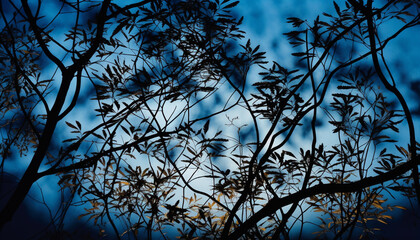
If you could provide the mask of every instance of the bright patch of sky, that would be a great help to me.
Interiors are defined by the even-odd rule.
[[[283,34],[292,29],[285,18],[294,16],[310,22],[323,12],[334,12],[332,1],[314,0],[302,0],[298,1],[292,0],[285,1],[273,0],[256,1],[252,0],[242,0],[233,12],[239,16],[245,16],[242,28],[247,32],[243,43],[250,37],[252,46],[261,45],[261,50],[267,52],[268,61],[276,61],[287,67],[293,67],[294,61],[290,56],[292,49]],[[389,60],[390,64],[397,74],[402,83],[406,84],[405,90],[409,96],[413,96],[412,100],[417,100],[419,96],[412,92],[407,92],[410,88],[410,82],[420,80],[419,56],[420,48],[420,33],[418,26],[401,35],[398,41],[392,42],[385,54]],[[254,136],[255,134],[249,114],[243,107],[237,107],[228,113],[231,118],[239,117],[234,122],[238,127],[248,123],[249,135]],[[89,103],[83,106],[85,111],[76,111],[65,120],[71,121],[78,120],[82,122],[88,122],[94,119],[92,114],[95,104]],[[57,207],[56,186],[48,183],[51,178],[43,178],[39,183],[42,187],[44,195],[48,195],[47,203]],[[225,115],[221,115],[219,119],[223,124],[218,125],[212,122],[209,131],[210,136],[219,130],[225,130],[225,136],[236,137],[237,129],[233,127],[228,128],[225,124],[230,123]],[[310,141],[302,134],[297,134],[294,141],[307,150],[310,146]],[[217,103],[217,95],[209,102],[214,101],[214,105],[203,103],[201,110],[207,112],[214,111],[216,107],[221,107]],[[199,179],[192,184],[204,191],[210,191],[210,182]],[[248,78],[249,83],[255,83],[259,69],[253,68]],[[235,167],[232,162],[218,162],[224,170]],[[198,176],[206,174],[205,172],[198,173],[189,168],[186,173],[187,178],[194,175]],[[269,122],[261,122],[261,137],[269,126]],[[58,11],[58,5],[49,3],[48,12],[54,12]],[[43,74],[52,76],[54,68],[47,68]],[[62,44],[64,38],[59,31],[56,40]],[[334,145],[336,138],[328,138],[326,144]],[[174,111],[180,110],[182,106],[167,106]],[[410,106],[418,106],[417,101],[409,101]],[[17,165],[16,176],[23,169]],[[89,89],[85,89],[80,95],[88,94]],[[331,126],[322,129],[331,133]],[[233,96],[231,102],[239,98],[238,94]],[[400,137],[401,139],[408,138],[405,132]],[[58,129],[66,127],[63,122]],[[416,125],[420,126],[417,114]],[[293,148],[293,145],[286,145],[285,148]],[[60,54],[58,48],[54,53]],[[228,88],[221,91],[229,92]],[[161,114],[159,120],[164,119]],[[123,141],[128,140],[126,135]],[[396,26],[388,26],[392,29]],[[84,126],[86,130],[90,126]],[[69,59],[66,64],[71,63]],[[71,94],[74,89],[69,90]],[[36,196],[40,198],[41,194]]]
[[[298,17],[311,23],[316,17],[324,12],[335,14],[334,6],[331,1],[316,0],[304,1],[282,1],[270,0],[262,1],[242,0],[238,6],[237,13],[245,16],[243,27],[247,33],[246,38],[250,38],[253,46],[260,45],[262,50],[267,52],[268,60],[274,60],[287,67],[293,67],[294,62],[290,56],[290,54],[294,49],[288,44],[286,36],[282,34],[291,30],[290,24],[286,23],[286,17]],[[401,87],[400,89],[408,102],[410,109],[419,109],[420,105],[418,101],[420,91],[418,90],[420,85],[420,44],[420,27],[418,26],[408,30],[402,34],[395,40],[391,41],[384,52],[385,56],[397,82]],[[328,147],[337,144],[338,138],[330,134],[332,131],[332,125],[321,127],[318,132],[320,136],[325,136],[321,139]],[[390,21],[392,22],[381,26],[380,33],[382,37],[388,36],[396,31],[396,26],[401,25],[398,21]],[[398,134],[392,134],[391,137],[397,138],[403,143],[408,144],[408,131],[403,131]],[[293,141],[301,144],[298,145],[308,147],[310,143],[307,139],[302,138],[302,134],[297,134]],[[414,116],[415,126],[420,126],[419,110]],[[393,199],[389,196],[387,196],[391,199],[390,204],[401,204],[399,198]],[[253,82],[253,77],[257,78],[255,71],[248,81]],[[400,129],[408,129],[406,123],[403,122]],[[335,1],[343,8],[344,1]],[[384,3],[384,1],[374,1],[378,6]],[[420,131],[417,127],[417,139],[420,133]],[[294,149],[290,145],[284,148]],[[325,20],[325,16],[321,16],[321,20]],[[325,101],[332,100],[328,96]],[[319,110],[317,114],[323,114]],[[390,150],[395,153],[397,150]],[[368,172],[372,173],[372,169]]]

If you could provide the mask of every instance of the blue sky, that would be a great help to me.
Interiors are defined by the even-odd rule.
[[[245,42],[248,37],[253,45],[261,45],[261,50],[266,51],[269,60],[274,60],[286,66],[293,67],[294,60],[290,58],[290,54],[293,49],[288,45],[286,37],[281,34],[288,31],[292,28],[286,23],[286,17],[296,16],[310,21],[323,12],[331,12],[334,8],[331,1],[319,0],[304,0],[300,1],[288,0],[264,0],[258,1],[246,0],[242,0],[233,13],[239,16],[243,15],[245,18],[242,28],[247,32]],[[420,80],[419,54],[420,52],[420,28],[417,27],[410,30],[389,46],[390,51],[385,53],[389,60],[391,68],[395,70],[396,75],[403,85],[402,90],[409,100],[409,104],[414,110],[418,105],[418,93],[411,91],[413,82]],[[41,189],[48,203],[52,209],[57,208],[60,198],[57,194],[58,190],[55,185],[56,179],[53,177],[42,178],[33,188],[31,194],[34,198],[29,197],[26,201],[26,206],[20,210],[21,217],[14,221],[21,222],[24,218],[27,224],[37,228],[32,229],[28,228],[28,232],[33,231],[32,234],[38,229],[37,224],[43,225],[38,216],[42,214],[48,214],[48,210],[37,201],[43,200],[39,190]],[[402,226],[398,225],[398,214],[395,216],[398,227],[392,227],[392,223],[383,233],[390,234],[394,233],[393,229],[404,227],[408,228],[407,232],[414,231],[415,228],[411,228],[407,225]],[[19,175],[21,169],[19,164],[15,164],[14,174]],[[78,119],[89,116],[80,113],[69,118]],[[78,210],[74,207],[69,216],[75,216],[79,215]],[[408,138],[406,134],[402,132],[398,137],[403,141]],[[420,126],[419,114],[415,118],[416,126]],[[404,219],[411,217],[410,213],[405,213]],[[384,34],[386,34],[388,29],[384,29]],[[337,1],[339,5],[344,1]],[[391,29],[395,26],[387,26]],[[250,74],[250,78],[255,77]],[[416,134],[420,134],[419,129]]]
[[[318,0],[287,1],[266,0],[262,1],[242,0],[238,6],[237,10],[239,15],[243,14],[245,17],[243,26],[252,42],[261,45],[262,51],[267,51],[267,55],[270,60],[278,61],[281,64],[292,67],[293,63],[290,57],[292,49],[288,43],[286,37],[281,34],[291,30],[290,25],[286,23],[286,17],[298,17],[304,20],[313,21],[316,17],[324,12],[331,13],[335,13],[332,1]],[[420,91],[412,91],[416,86],[420,86],[420,27],[416,26],[400,35],[396,40],[392,41],[386,49],[385,53],[391,70],[400,85],[400,90],[406,98],[410,109],[420,109]],[[417,207],[411,208],[412,204],[404,197],[396,195],[396,199],[392,199],[389,195],[389,203],[398,204],[408,207],[409,211],[395,211],[391,213],[394,218],[389,225],[377,224],[383,230],[377,233],[379,238],[390,239],[404,238],[411,239],[420,238],[420,209]],[[392,33],[400,26],[398,21],[390,21],[393,23],[385,25],[381,28],[384,37]],[[420,133],[418,126],[420,126],[420,115],[418,111],[414,116],[417,140]],[[408,142],[408,133],[403,131],[401,133],[394,136],[403,142]],[[343,8],[344,1],[335,1]],[[379,5],[385,1],[374,1]],[[402,129],[406,128],[407,124],[403,124]],[[321,16],[322,21],[326,17]]]

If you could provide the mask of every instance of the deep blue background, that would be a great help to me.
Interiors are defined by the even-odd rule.
[[[301,0],[297,1],[291,0],[278,1],[272,0],[255,1],[251,0],[242,0],[235,12],[238,16],[245,15],[243,27],[247,32],[247,37],[253,42],[261,45],[262,49],[268,52],[268,56],[273,60],[288,62],[290,50],[282,33],[291,29],[286,23],[286,17],[295,16],[305,19],[313,19],[320,13],[333,11],[332,1],[318,0]],[[409,103],[416,114],[415,118],[417,125],[420,112],[418,101],[420,93],[420,76],[419,57],[420,28],[416,27],[394,44],[393,52],[389,56],[393,64],[406,87],[412,91],[405,92],[405,96],[409,96]],[[34,202],[31,198],[27,198],[12,220],[1,233],[0,239],[18,239],[49,238],[54,239],[57,238],[44,230],[48,225],[48,215],[45,208]],[[420,213],[418,207],[413,207],[402,197],[402,205],[408,207],[408,211],[394,211],[393,220],[387,225],[379,223],[377,227],[382,229],[377,235],[378,239],[420,239]],[[98,239],[98,229],[88,223],[83,218],[72,223],[66,222],[65,232],[61,232],[65,239]],[[13,189],[13,185],[18,179],[10,175],[4,175],[2,181],[0,192],[1,196]],[[311,239],[315,236],[309,233],[304,238]],[[4,203],[4,197],[0,201],[0,208]],[[31,194],[36,194],[36,190],[34,186]],[[78,211],[73,207],[70,211]],[[47,187],[55,189],[54,185]],[[49,192],[54,195],[54,190]]]

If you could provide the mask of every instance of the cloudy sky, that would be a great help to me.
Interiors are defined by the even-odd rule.
[[[331,13],[335,13],[334,8],[333,1],[319,0],[303,0],[299,1],[287,0],[280,1],[274,0],[255,1],[249,0],[242,0],[238,6],[237,10],[239,15],[245,15],[243,27],[254,44],[260,44],[262,49],[267,52],[268,58],[290,67],[293,65],[290,54],[293,50],[288,43],[287,39],[282,34],[291,30],[290,26],[287,22],[286,18],[291,17],[298,17],[304,20],[313,21],[316,17],[324,12]],[[417,26],[401,34],[398,38],[391,42],[385,52],[390,68],[399,84],[401,84],[400,90],[406,98],[409,106],[415,112],[414,117],[417,140],[420,133],[420,49],[420,27]],[[395,211],[391,213],[394,218],[389,225],[378,225],[377,227],[383,230],[378,233],[378,238],[389,239],[395,239],[403,237],[410,239],[420,238],[420,211],[418,207],[409,208],[409,211]],[[396,200],[390,197],[390,203],[411,206],[411,203],[401,196],[395,196]],[[384,37],[395,31],[398,26],[392,25],[383,25],[382,32]],[[408,136],[406,131],[396,136],[403,142],[408,142]],[[339,5],[343,7],[344,1],[336,1]],[[386,1],[375,1],[376,4],[381,4]]]
[[[283,34],[291,29],[285,18],[295,16],[310,21],[314,19],[323,12],[334,12],[332,1],[320,0],[263,0],[259,1],[247,0],[242,0],[233,13],[244,17],[243,29],[247,32],[246,38],[250,38],[253,45],[261,45],[261,50],[266,51],[269,60],[274,60],[286,66],[293,66],[293,60],[289,57],[292,50]],[[416,27],[408,31],[389,46],[390,51],[385,53],[390,63],[391,69],[395,70],[398,81],[403,83],[402,90],[409,100],[409,104],[412,109],[420,109],[418,100],[420,75],[420,43],[420,28]],[[41,218],[41,214],[49,215],[49,210],[42,205],[42,201],[47,201],[54,208],[60,200],[57,191],[53,178],[45,178],[33,187],[31,197],[26,198],[26,205],[20,209],[18,215],[15,219],[15,229],[9,229],[14,233],[21,234],[26,237],[30,237],[46,224],[48,220]],[[415,215],[406,211],[404,216],[396,214],[395,221],[382,232],[383,236],[400,236],[406,233],[411,236],[415,234],[420,234],[415,227],[419,228],[420,221],[415,222]],[[419,115],[415,115],[416,126],[420,126]],[[80,215],[75,208],[70,214],[74,216]],[[407,224],[401,224],[400,219],[410,219]],[[17,164],[15,170],[16,176],[21,169]],[[384,34],[391,30],[393,26],[384,29]],[[42,199],[40,190],[49,199]],[[23,222],[27,226],[23,232],[21,228]],[[401,134],[398,138],[405,139],[407,135]],[[337,1],[339,5],[345,1]],[[420,133],[417,127],[417,135]]]

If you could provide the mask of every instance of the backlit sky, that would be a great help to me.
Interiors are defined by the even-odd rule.
[[[288,45],[286,37],[281,34],[288,31],[292,28],[286,23],[286,18],[294,16],[311,21],[323,12],[333,12],[333,8],[332,1],[322,0],[262,0],[258,1],[252,0],[242,0],[233,12],[239,16],[245,16],[242,28],[247,32],[246,38],[250,38],[253,45],[261,45],[261,49],[267,52],[268,60],[274,60],[286,66],[292,66],[294,61],[290,58],[290,54],[293,49]],[[411,91],[412,87],[411,82],[420,81],[420,38],[420,28],[416,27],[408,31],[388,47],[390,51],[385,53],[390,62],[391,68],[395,70],[396,76],[404,85],[402,89],[409,100],[410,109],[415,109],[418,105],[419,94]],[[31,191],[34,198],[27,198],[25,207],[21,209],[19,215],[14,221],[18,223],[26,222],[27,226],[33,226],[33,228],[29,227],[24,231],[20,231],[20,224],[15,224],[17,229],[10,231],[18,234],[13,237],[22,235],[27,237],[36,232],[42,225],[43,220],[39,219],[39,213],[49,213],[45,208],[35,202],[40,200],[40,188],[48,199],[45,199],[53,208],[60,199],[56,196],[52,197],[57,191],[54,178],[43,178],[39,183],[39,189],[36,183]],[[405,213],[404,219],[410,219],[409,224],[399,225],[398,215],[396,215],[396,221],[385,228],[384,236],[401,236],[405,233],[420,236],[419,231],[415,232],[416,228],[409,225],[414,223],[411,213]],[[419,115],[415,115],[416,127],[420,125]],[[72,213],[75,216],[80,215],[75,208]],[[15,172],[17,176],[20,168],[17,164]],[[402,133],[399,137],[403,139],[408,137]],[[337,1],[338,4],[343,4],[344,1]],[[417,127],[417,136],[420,133]]]

